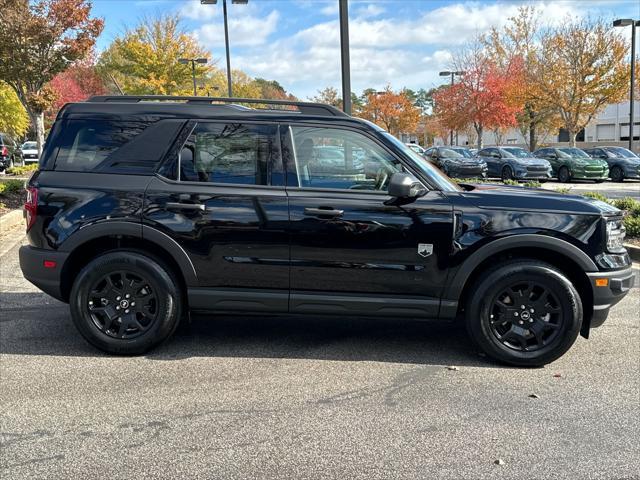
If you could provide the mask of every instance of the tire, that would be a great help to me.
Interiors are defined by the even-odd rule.
[[[138,252],[120,250],[105,253],[96,258],[83,268],[76,278],[72,287],[70,298],[70,308],[73,321],[77,329],[88,342],[99,349],[112,354],[125,355],[136,355],[144,353],[160,344],[171,336],[178,326],[182,308],[182,299],[179,284],[171,271],[158,259]],[[127,315],[121,315],[124,309]]]
[[[522,259],[502,263],[484,273],[469,291],[473,292],[465,306],[466,325],[471,338],[481,350],[494,359],[507,364],[525,367],[538,367],[552,362],[564,354],[573,345],[580,331],[583,315],[581,299],[575,288],[563,273],[551,265],[537,260]],[[522,301],[521,292],[529,299]],[[507,289],[513,288],[513,293]]]
[[[508,180],[514,180],[514,178],[513,171],[510,166],[506,165],[508,166],[503,167],[501,174],[501,177],[503,181]]]
[[[547,183],[548,181],[549,180],[545,178],[543,179],[538,179],[538,182],[541,184]]]
[[[14,157],[12,157],[14,156],[10,157],[9,164],[9,168],[13,168],[14,166]]]
[[[593,183],[599,183],[597,184],[605,182],[605,179],[598,179],[593,181],[595,182]]]
[[[563,183],[567,183],[570,182],[571,178],[571,174],[569,170],[566,166],[564,166],[559,169],[558,174],[558,181]]]
[[[624,172],[619,166],[615,166],[611,169],[610,174],[610,178],[615,182],[623,182],[624,180]]]

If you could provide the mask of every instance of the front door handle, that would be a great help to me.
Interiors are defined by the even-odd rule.
[[[166,203],[166,208],[169,209],[197,210],[204,211],[206,210],[206,208],[204,204],[195,204],[183,203],[173,202],[170,202]]]
[[[303,213],[307,216],[330,217],[338,217],[344,215],[344,210],[340,210],[320,208],[305,208]]]

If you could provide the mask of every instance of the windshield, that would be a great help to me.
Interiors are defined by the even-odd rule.
[[[465,148],[454,148],[450,150],[452,150],[456,152],[465,158],[472,158],[475,156],[474,155],[469,149]]]
[[[37,143],[35,142],[25,142],[22,148],[25,149],[36,149],[37,147]]]
[[[589,155],[588,155],[583,151],[577,148],[567,147],[563,148],[557,149],[560,154],[565,157],[580,157],[590,159]]]
[[[614,156],[626,158],[639,158],[636,154],[629,150],[625,148],[621,147],[608,147],[604,149],[604,150],[614,155]]]
[[[462,191],[462,188],[453,182],[439,170],[395,137],[387,132],[381,132],[384,137],[392,142],[395,146],[399,148],[413,160],[416,167],[420,169],[425,176],[442,191]]]
[[[527,158],[532,156],[531,154],[522,148],[514,147],[509,147],[507,148],[501,148],[502,152],[506,154],[506,156],[513,158]]]

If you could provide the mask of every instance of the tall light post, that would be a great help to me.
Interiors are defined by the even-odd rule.
[[[630,26],[632,27],[631,42],[631,75],[630,96],[629,143],[628,148],[633,151],[634,127],[634,97],[635,75],[635,59],[636,27],[640,26],[640,20],[628,19],[618,19],[613,22],[613,27],[625,27]]]
[[[442,71],[438,74],[443,77],[450,76],[451,78],[451,86],[455,85],[454,84],[454,80],[455,76],[459,76],[464,74],[466,72],[462,71]],[[450,145],[453,145],[453,137],[454,133],[452,129],[450,132]]]
[[[206,64],[208,60],[207,58],[181,58],[177,61],[182,64],[187,64],[191,63],[192,71],[193,91],[193,95],[197,97],[196,74],[196,63],[201,64]]]
[[[223,0],[223,11],[224,23],[225,41],[226,59],[227,73],[228,93],[228,97],[233,97],[232,86],[231,73],[230,56],[229,39],[228,28],[227,5],[227,1]],[[217,0],[200,0],[200,3],[204,5],[213,5],[217,4]],[[248,4],[248,0],[231,0],[231,4],[241,4],[245,5]]]
[[[348,0],[339,0],[339,12],[340,34],[341,56],[342,82],[343,111],[350,115],[352,111],[351,98],[350,69],[349,35],[348,20]]]

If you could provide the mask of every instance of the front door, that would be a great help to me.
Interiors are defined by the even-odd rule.
[[[186,252],[197,274],[199,285],[190,287],[190,302],[201,308],[237,310],[263,310],[286,311],[288,307],[289,267],[288,207],[282,172],[277,125],[203,121],[197,124],[176,150],[174,159],[169,159],[170,168],[165,168],[162,177],[154,178],[147,189],[143,223],[168,235]]]
[[[450,252],[452,236],[452,207],[445,197],[435,190],[408,206],[385,205],[390,198],[386,192],[391,174],[406,169],[388,149],[374,138],[357,131],[339,128],[314,126],[292,126],[284,136],[283,143],[288,146],[287,169],[295,172],[294,181],[287,187],[290,209],[291,251],[291,287],[290,308],[291,312],[390,315],[396,314],[424,317],[438,316],[439,299],[446,277],[447,258]]]

